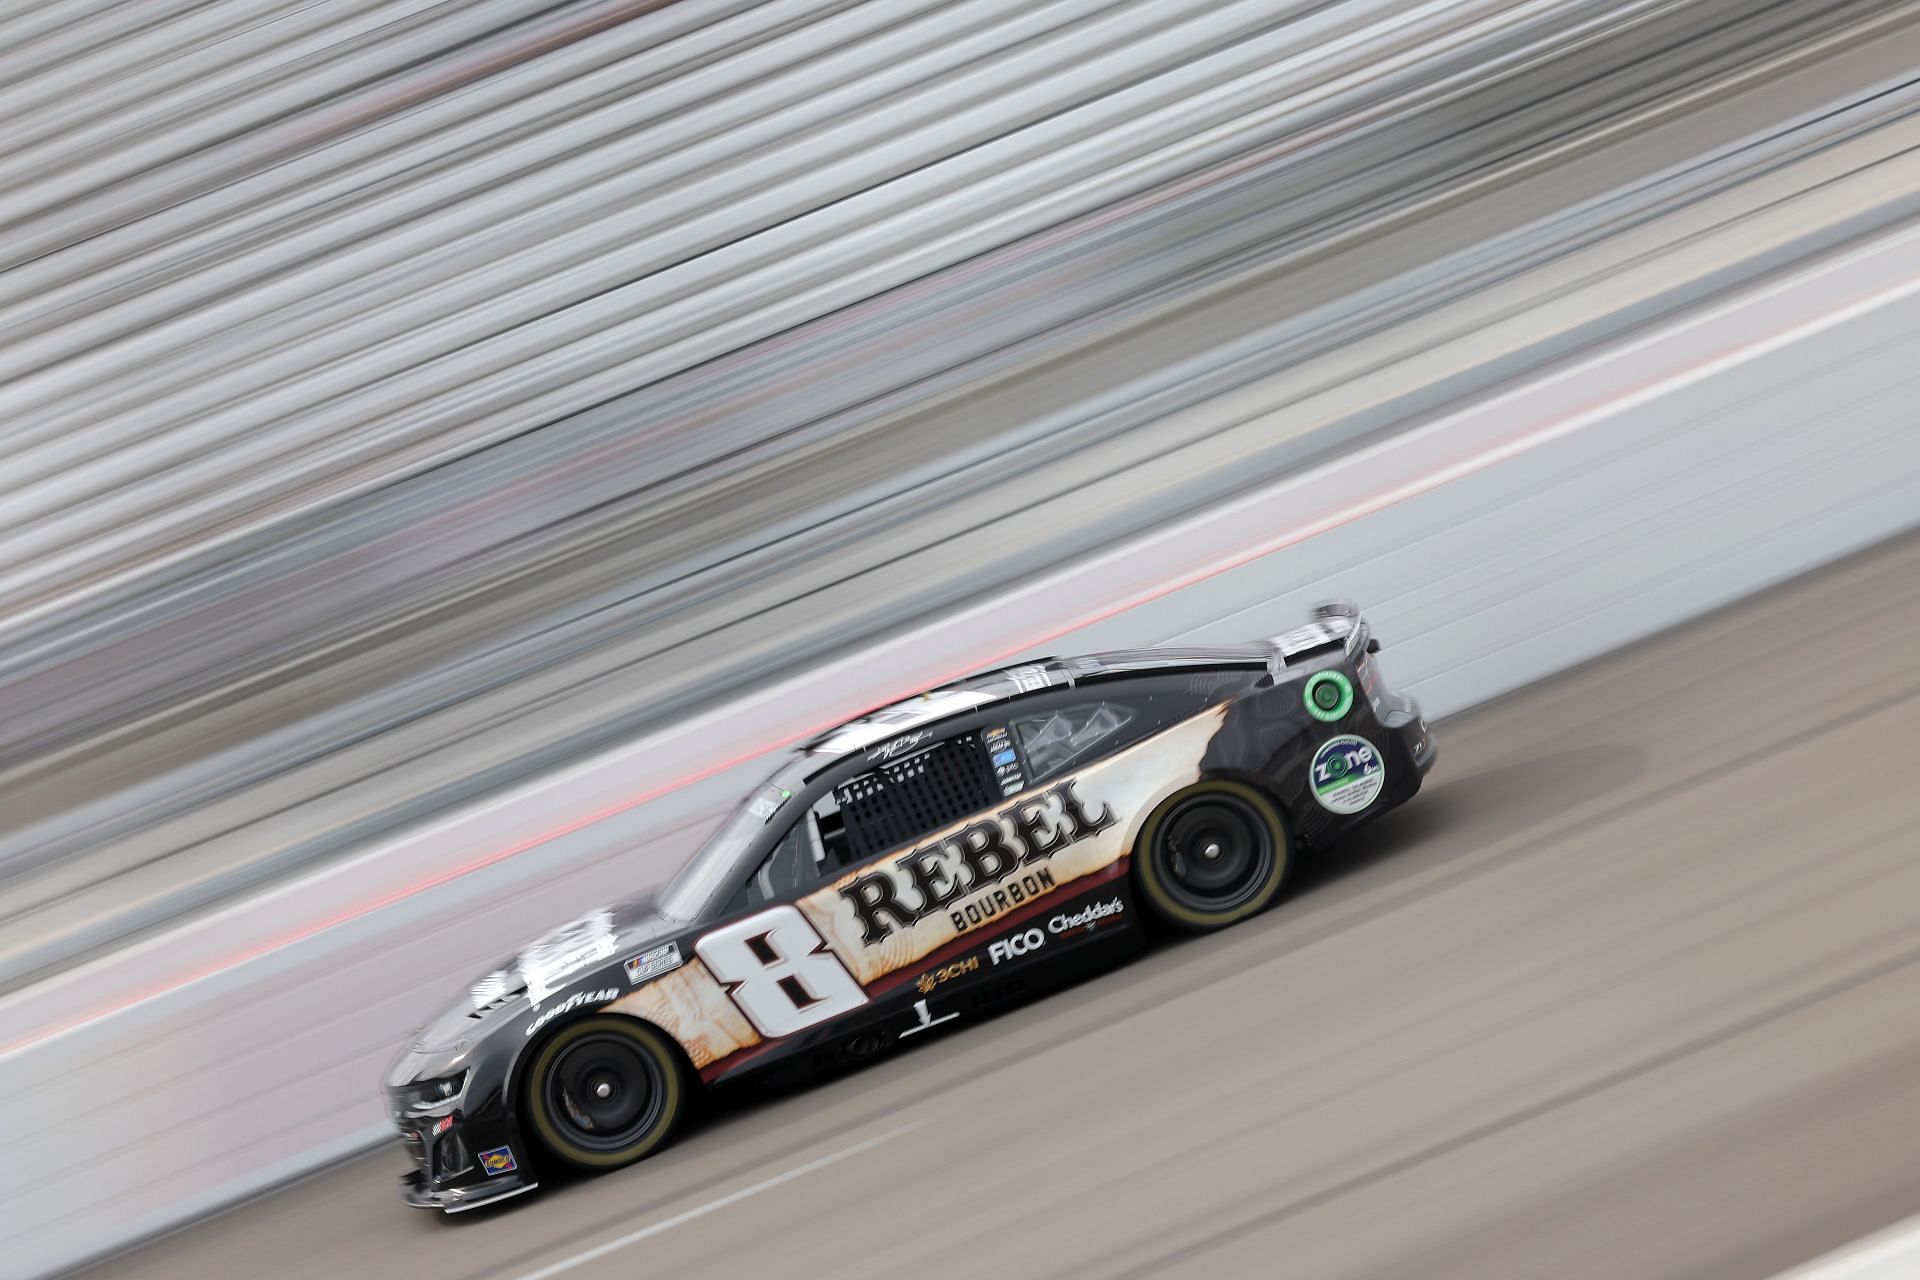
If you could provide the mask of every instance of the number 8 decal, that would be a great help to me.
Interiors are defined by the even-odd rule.
[[[781,904],[708,933],[694,946],[697,955],[760,1034],[769,1038],[787,1036],[867,1004],[865,992],[808,921],[793,907]]]

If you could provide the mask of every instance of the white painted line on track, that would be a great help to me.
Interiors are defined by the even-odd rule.
[[[522,1274],[516,1280],[545,1280],[696,1219],[732,1205],[882,1144],[929,1123],[932,1117],[928,1117],[887,1131],[869,1139],[756,1183],[546,1266]]]
[[[1774,1280],[1909,1280],[1920,1275],[1920,1216],[1916,1216],[1779,1275]]]

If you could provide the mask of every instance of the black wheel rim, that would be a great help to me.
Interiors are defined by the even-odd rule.
[[[1164,818],[1154,851],[1168,892],[1184,906],[1209,914],[1232,910],[1254,899],[1271,877],[1276,857],[1273,836],[1267,823],[1250,802],[1232,796],[1210,795],[1192,797],[1176,805]]]
[[[543,1082],[542,1095],[547,1115],[569,1142],[590,1150],[606,1152],[624,1150],[645,1136],[658,1122],[665,1104],[666,1082],[662,1068],[654,1056],[628,1038],[609,1032],[588,1035],[566,1046],[553,1061]]]

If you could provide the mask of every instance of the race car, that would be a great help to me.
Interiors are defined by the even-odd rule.
[[[747,798],[664,890],[594,911],[544,936],[471,986],[469,998],[422,1028],[384,1078],[390,1112],[413,1159],[404,1196],[413,1205],[456,1212],[532,1189],[545,1169],[612,1170],[658,1151],[686,1115],[693,1091],[783,1070],[813,1071],[847,1064],[956,1026],[1139,952],[1153,931],[1207,932],[1236,924],[1274,903],[1302,849],[1321,848],[1415,795],[1436,751],[1418,705],[1381,684],[1370,627],[1351,604],[1320,605],[1309,625],[1240,646],[1152,649],[1031,662],[971,677],[844,723],[810,744]]]

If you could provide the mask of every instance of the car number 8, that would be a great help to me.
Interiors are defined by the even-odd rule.
[[[793,907],[781,904],[708,933],[694,947],[698,956],[761,1035],[772,1038],[790,1035],[867,1004],[866,994],[810,923]]]

